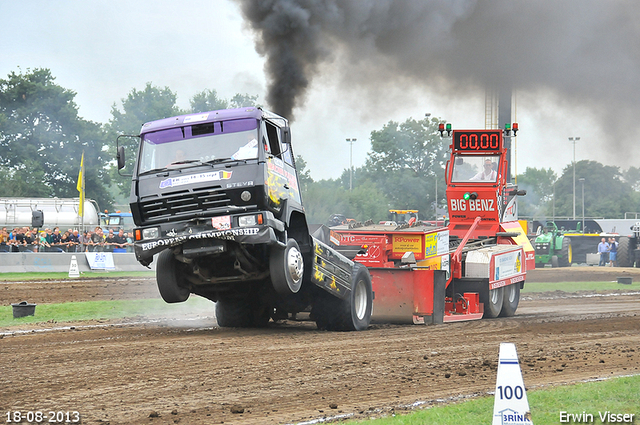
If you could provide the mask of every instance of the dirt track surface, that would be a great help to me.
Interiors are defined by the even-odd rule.
[[[0,407],[5,410],[79,411],[85,424],[183,424],[270,424],[293,423],[337,416],[364,417],[379,416],[494,391],[499,342],[515,342],[528,389],[591,379],[640,373],[640,274],[632,285],[623,285],[617,293],[561,296],[556,293],[523,296],[516,317],[428,326],[375,325],[365,332],[343,333],[317,331],[312,322],[284,322],[263,330],[217,329],[213,315],[186,314],[183,320],[146,321],[141,319],[76,323],[69,326],[49,323],[0,329]],[[149,279],[94,280],[0,283],[0,300],[5,304],[24,299],[40,303],[82,300],[158,297],[153,281]],[[591,280],[581,276],[605,273],[608,281],[635,269],[572,270],[573,279],[556,275],[570,269],[539,270],[529,275],[529,281],[559,280]],[[606,411],[606,403],[593,408]]]

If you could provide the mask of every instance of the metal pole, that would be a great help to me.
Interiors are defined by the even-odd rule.
[[[435,218],[435,223],[437,227],[438,225],[438,213],[437,209],[438,197],[438,187],[437,178],[437,174],[436,172],[435,179],[435,202],[434,206]],[[429,122],[429,118],[431,115],[431,113],[425,113],[425,121],[428,129]]]
[[[580,137],[569,137],[569,142],[570,140],[573,144],[573,197],[573,220],[577,219],[576,218],[576,202],[575,195],[576,183],[575,168],[576,164],[575,159],[575,146],[576,142],[580,140]]]
[[[552,221],[555,221],[555,182],[553,185],[553,190],[552,207]]]
[[[585,219],[585,211],[584,206],[585,208],[584,199],[584,186],[585,178],[580,178],[579,181],[581,182],[582,186],[582,229],[583,235],[585,232],[585,228],[584,230],[585,223],[584,225]]]
[[[438,176],[436,173],[436,198],[434,206],[435,213],[436,219],[436,227],[438,224]],[[429,117],[431,116],[431,112],[426,112],[424,115],[424,119],[427,126],[427,130],[429,127]]]
[[[573,159],[572,163],[573,169],[573,220],[575,220],[575,142],[573,137],[569,137],[569,142],[570,140],[573,144]]]
[[[353,172],[352,161],[352,149],[353,143],[358,139],[354,138],[347,138],[346,140],[349,144],[350,142],[350,182],[349,189],[351,192],[352,188],[352,176]]]
[[[353,172],[352,159],[352,155],[353,141],[354,143],[356,139],[352,139],[350,145],[350,192],[352,189],[352,182]]]

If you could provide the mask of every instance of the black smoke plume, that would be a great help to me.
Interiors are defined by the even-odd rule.
[[[256,0],[236,0],[249,27],[254,31],[257,51],[266,57],[266,69],[269,84],[267,102],[275,112],[291,117],[296,107],[301,105],[312,80],[327,64],[340,70],[340,83],[346,88],[356,88],[373,96],[381,96],[385,87],[407,85],[435,92],[446,91],[448,96],[468,96],[469,90],[490,87],[512,87],[517,90],[549,95],[562,108],[580,107],[588,109],[622,139],[634,137],[627,126],[636,120],[640,112],[640,3],[634,0]]]

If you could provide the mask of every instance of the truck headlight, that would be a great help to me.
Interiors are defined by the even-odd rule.
[[[143,239],[157,239],[159,236],[159,228],[155,227],[153,228],[147,228],[143,229],[142,234]]]
[[[263,218],[262,214],[257,214],[255,215],[246,215],[238,217],[238,223],[239,227],[241,227],[254,226],[259,224],[263,224]]]

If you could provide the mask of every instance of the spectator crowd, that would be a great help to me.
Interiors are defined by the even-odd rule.
[[[25,227],[21,228],[15,228],[9,231],[3,226],[0,236],[0,252],[84,252],[88,251],[111,252],[132,252],[132,240],[129,234],[120,229],[116,232],[111,228],[105,236],[101,227],[97,226],[93,231],[85,231],[81,233],[76,229],[69,229],[62,233],[58,227],[41,229]]]

